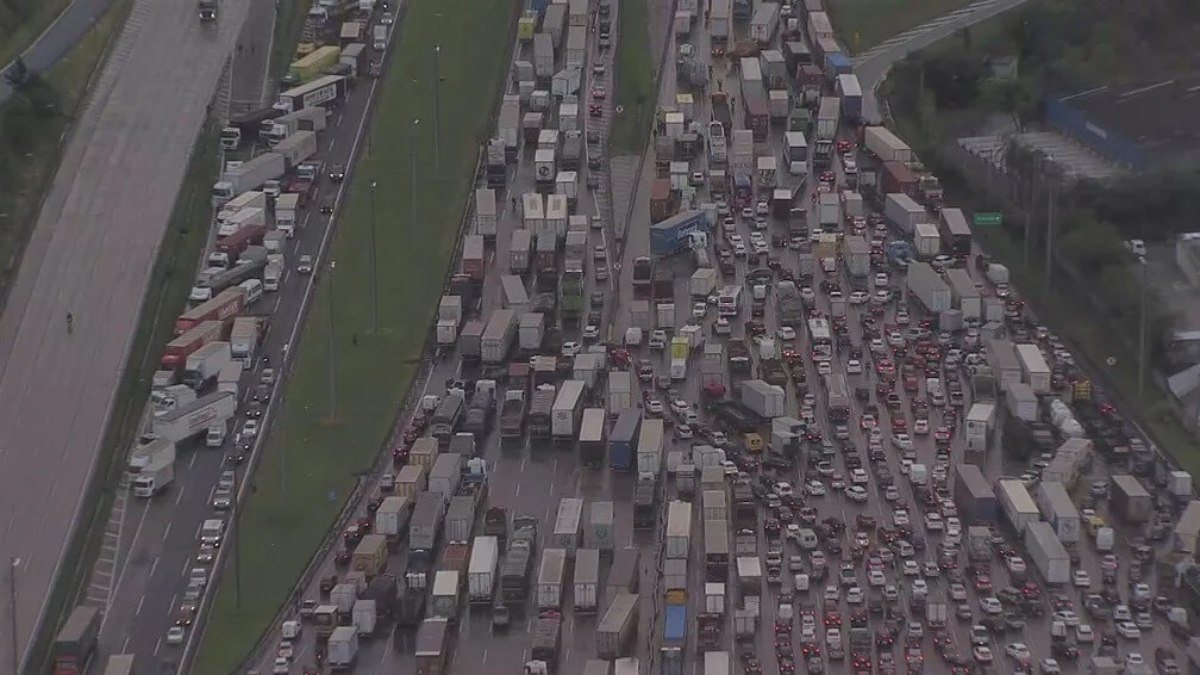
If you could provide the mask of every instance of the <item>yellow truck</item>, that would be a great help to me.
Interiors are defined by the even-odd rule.
[[[362,571],[369,578],[373,577],[382,572],[387,567],[387,540],[383,534],[371,533],[364,536],[355,549],[351,561],[353,571]]]
[[[309,54],[295,61],[289,67],[288,80],[297,84],[304,84],[314,80],[324,74],[339,63],[342,48],[335,46],[322,46]]]

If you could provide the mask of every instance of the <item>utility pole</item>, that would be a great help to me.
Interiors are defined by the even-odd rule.
[[[1148,268],[1146,260],[1143,258],[1138,261],[1141,267],[1141,276],[1139,330],[1138,363],[1138,398],[1143,400],[1146,375],[1146,360],[1147,323],[1148,319],[1147,312],[1147,287],[1148,283],[1147,272]]]
[[[1045,290],[1048,296],[1052,286],[1052,262],[1054,242],[1054,223],[1055,201],[1056,192],[1053,177],[1048,183],[1047,212],[1047,232],[1045,248]]]
[[[371,215],[370,223],[371,229],[371,244],[369,253],[370,271],[372,282],[372,332],[377,333],[379,329],[378,282],[377,269],[377,239],[376,220],[377,216],[376,205],[376,192],[377,182],[372,180],[370,193]]]
[[[439,66],[440,48],[440,44],[435,44],[433,64],[434,72],[434,119],[435,155],[435,168],[436,174],[440,179],[441,175],[440,148],[440,70]]]
[[[231,501],[232,517],[232,531],[234,551],[233,550],[235,582],[235,608],[240,611],[242,607],[241,576],[240,513],[239,503],[242,487],[238,471],[238,465],[234,465],[234,487]]]
[[[19,661],[17,611],[17,575],[21,561],[20,557],[12,556],[10,560],[9,590],[10,598],[10,632],[12,653],[11,657],[12,673],[19,673]]]
[[[417,132],[420,122],[419,118],[415,118],[412,122],[410,135],[411,175],[411,227],[415,227],[417,223],[418,212],[417,175]]]
[[[331,421],[336,420],[337,403],[336,386],[335,326],[335,297],[334,274],[336,266],[336,260],[331,260],[329,264],[329,308],[327,346],[328,353],[329,383],[329,415]]]

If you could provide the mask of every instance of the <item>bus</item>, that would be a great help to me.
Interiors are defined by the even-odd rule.
[[[833,346],[832,335],[828,320],[824,318],[817,317],[808,319],[807,323],[812,352],[812,358],[816,362],[833,360]]]
[[[972,235],[971,230],[961,209],[955,208],[943,208],[941,212],[939,232],[943,241],[946,242],[950,255],[959,260],[964,260],[970,258],[972,243]]]

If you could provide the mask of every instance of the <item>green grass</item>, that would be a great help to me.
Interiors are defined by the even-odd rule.
[[[852,54],[861,53],[887,39],[960,7],[968,4],[973,0],[828,0],[826,6],[832,25],[846,48]]]
[[[357,483],[357,476],[372,467],[419,366],[446,274],[452,259],[480,145],[486,139],[515,30],[516,2],[477,3],[471,0],[412,0],[407,7],[398,43],[392,49],[365,156],[357,163],[348,202],[342,211],[329,259],[336,262],[336,272],[324,271],[298,346],[298,359],[283,391],[282,419],[267,444],[257,474],[255,492],[242,512],[240,609],[232,564],[225,570],[194,672],[200,675],[228,675],[244,659],[288,597]],[[434,43],[440,44],[441,180],[435,174],[432,80]],[[371,281],[368,251],[374,246],[378,261],[380,332],[371,333]],[[333,314],[337,404],[336,414],[330,414],[329,349],[331,309]],[[418,118],[416,216],[412,218],[412,119]],[[372,181],[379,183],[375,191],[376,242],[371,241]]]
[[[70,3],[70,0],[42,0],[36,4],[30,3],[33,7],[31,14],[21,21],[0,9],[0,66],[6,65],[22,53],[51,25]]]
[[[295,49],[311,3],[306,0],[280,0],[276,6],[276,10],[274,30],[274,39],[270,56],[269,71],[276,80],[286,73],[287,67],[294,59]]]
[[[656,102],[656,85],[655,63],[652,56],[649,35],[650,17],[649,0],[622,0],[618,12],[618,42],[615,63],[614,121],[610,141],[613,156],[641,154],[654,119]],[[621,113],[615,113],[617,107],[622,109]]]

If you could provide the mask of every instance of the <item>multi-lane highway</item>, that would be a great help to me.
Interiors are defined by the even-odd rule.
[[[74,528],[132,339],[153,263],[168,222],[191,149],[249,3],[228,3],[217,25],[201,25],[193,3],[167,3],[139,0],[93,88],[92,98],[68,142],[55,180],[46,198],[0,323],[0,399],[5,402],[0,418],[0,511],[7,515],[0,533],[0,546],[13,561],[15,608],[0,618],[0,634],[16,636],[0,646],[0,662],[10,663],[12,644],[24,656]],[[73,330],[68,331],[67,314],[74,314]]]
[[[912,391],[896,390],[902,402],[893,414],[878,399],[879,372],[887,370],[891,353],[883,340],[876,349],[863,319],[869,305],[852,305],[847,309],[849,342],[863,354],[852,358],[849,347],[836,348],[827,366],[818,365],[809,355],[811,345],[803,327],[788,341],[802,355],[788,388],[787,409],[799,417],[809,412],[824,440],[837,436],[819,383],[824,369],[864,383],[871,400],[879,404],[878,434],[858,422],[867,414],[866,401],[853,401],[848,429],[822,464],[815,461],[774,475],[796,487],[821,482],[822,490],[810,486],[803,505],[815,509],[815,520],[830,519],[846,526],[844,546],[864,535],[869,544],[866,565],[852,562],[828,541],[822,544],[831,569],[829,582],[816,583],[808,593],[794,592],[790,580],[765,587],[758,630],[748,650],[758,657],[763,673],[785,672],[775,655],[794,651],[799,662],[803,643],[827,646],[824,624],[817,627],[815,638],[806,637],[798,619],[790,628],[772,631],[780,601],[790,598],[802,608],[817,610],[817,623],[844,620],[848,624],[863,605],[855,604],[847,581],[837,582],[841,563],[852,563],[850,575],[869,599],[882,601],[885,591],[869,584],[868,565],[882,573],[886,586],[896,587],[899,602],[887,610],[897,627],[893,632],[884,617],[873,613],[865,620],[874,640],[915,638],[931,668],[937,657],[930,632],[919,638],[906,625],[905,602],[919,578],[928,586],[931,602],[951,599],[951,577],[960,575],[961,549],[948,544],[943,532],[925,526],[924,514],[906,475],[912,462],[934,468],[940,465],[931,435],[914,433],[914,448],[903,460],[893,441],[893,415],[903,417],[910,430],[916,426],[915,403],[922,402],[939,411],[924,383]],[[535,445],[501,446],[494,431],[479,443],[489,469],[488,505],[504,507],[514,514],[537,517],[543,533],[551,528],[560,498],[572,496],[615,502],[615,546],[638,546],[642,551],[640,630],[630,654],[638,657],[650,673],[658,664],[663,632],[662,531],[633,532],[631,498],[633,477],[606,469],[582,469],[577,463],[574,450],[545,448]],[[160,658],[166,648],[161,642],[184,584],[183,571],[190,566],[197,524],[208,511],[206,490],[220,470],[219,461],[198,453],[183,486],[181,501],[196,505],[170,517],[151,511],[138,532],[159,532],[157,548],[147,550],[165,571],[158,572],[150,561],[148,577],[156,585],[124,592],[125,625],[143,624],[127,647],[142,659]],[[609,268],[588,256],[584,298],[604,309],[601,323],[614,328],[600,333],[620,337],[632,323],[634,259],[650,255],[648,184],[655,164],[651,155],[617,266],[612,265],[612,280],[597,280],[597,270]],[[528,658],[528,624],[519,624],[509,631],[493,631],[489,613],[464,611],[453,649],[451,672],[474,672],[487,668],[516,672]],[[501,305],[499,275],[507,272],[510,232],[521,225],[522,216],[511,197],[534,190],[531,147],[510,170],[495,247],[490,251],[480,315],[484,318]],[[690,256],[678,256],[656,262],[675,277],[676,328],[691,320],[702,326],[707,340],[751,341],[744,325],[750,310],[744,307],[732,325],[733,337],[718,337],[713,330],[714,310],[710,307],[694,320],[687,281],[695,266]],[[393,640],[386,630],[361,643],[355,673],[411,672],[415,665],[409,639]],[[564,636],[558,672],[582,672],[585,661],[595,656],[594,630],[598,617],[574,614],[570,598],[564,602]],[[871,278],[871,294],[888,293],[874,327],[897,326],[905,320],[914,327],[922,318],[918,303],[905,301],[903,274],[891,269]],[[982,582],[964,580],[963,597],[949,603],[966,617],[952,621],[947,633],[952,652],[971,658],[970,626],[984,617],[979,605],[993,593]],[[925,545],[911,560],[919,565],[911,573],[871,529],[857,525],[858,515],[871,516],[879,527],[891,527],[900,520],[900,509],[912,517],[913,542]],[[799,569],[816,576],[815,554],[786,541],[776,543],[766,530],[768,519],[781,517],[783,509],[766,507],[766,495],[757,526],[758,554],[765,560],[770,548],[775,546],[789,565],[791,556],[798,556]],[[1048,619],[1030,617],[1025,626],[992,638],[997,662],[1005,660],[1001,644],[1019,642],[1027,644],[1036,660],[1050,656]],[[742,98],[740,74],[727,60],[715,62],[708,91],[698,94],[693,118],[704,122],[712,116],[706,95],[719,87],[737,101]],[[688,590],[689,622],[702,611],[704,555],[700,518],[693,518]],[[754,240],[758,232],[754,217],[735,213],[714,229],[709,253]],[[848,284],[842,263],[827,273],[818,269],[810,283],[815,312],[833,314],[828,288]],[[442,394],[442,382],[470,375],[453,352],[437,361],[426,379],[429,394]],[[697,403],[701,400],[697,359],[693,359],[687,379],[673,383],[674,396],[697,406],[704,427],[718,425]],[[870,469],[864,502],[850,500],[839,485],[851,474],[853,456]],[[317,662],[317,648],[310,630],[294,643],[293,668],[307,667]],[[984,468],[988,478],[1020,474],[1029,467],[1005,465],[998,448],[991,450]],[[678,99],[673,59],[668,59],[659,97],[660,107],[673,107]],[[1138,650],[1145,654],[1169,639],[1161,620],[1135,646],[1125,646],[1122,651]],[[849,159],[869,163],[871,159],[852,149],[837,159],[830,184],[837,190],[848,183],[843,169]],[[276,326],[296,311],[288,298],[299,298],[297,279],[290,279],[276,311]],[[342,572],[331,553],[301,596],[315,601],[320,595],[316,578]],[[747,273],[760,266],[738,256],[732,273],[721,282],[747,288]],[[276,626],[265,650],[254,659],[260,673],[273,669],[279,634]],[[772,128],[766,140],[756,145],[756,155],[779,155],[783,145],[782,128]],[[589,231],[588,248],[612,249],[611,223]],[[694,623],[689,625],[683,672],[692,672],[699,661]],[[1101,565],[1098,556],[1085,545],[1080,547],[1080,568],[1099,580]],[[777,245],[769,250],[784,271],[799,268],[796,251]],[[657,374],[666,374],[665,358],[644,346],[632,348],[634,359],[650,359]],[[312,251],[312,236],[328,224],[311,222],[291,253]],[[702,20],[689,38],[699,54],[708,54],[710,46]],[[597,82],[582,87],[588,104],[608,73],[591,67],[585,69]],[[989,568],[996,589],[1015,582],[998,561]],[[797,205],[806,206],[820,183],[814,174],[798,192]],[[346,129],[336,129],[322,140],[328,161],[344,161],[347,155],[326,150]],[[964,441],[961,429],[951,436],[950,463],[962,461]],[[865,230],[866,236],[884,243],[901,235],[880,225]],[[596,200],[583,188],[575,213],[596,214]],[[761,320],[770,336],[777,326],[772,297]],[[662,476],[660,505],[676,496],[673,479]],[[390,553],[389,568],[396,574],[406,569],[405,551]],[[728,617],[721,642],[725,649],[739,652]],[[882,456],[870,462],[864,457],[875,436],[882,438]],[[688,450],[692,441],[677,435],[668,441],[666,450]],[[1127,561],[1133,533],[1118,539],[1117,554]],[[1085,591],[1056,590],[1078,609]],[[848,669],[848,662],[819,657],[821,669]],[[281,350],[279,330],[269,337],[267,348],[273,359]],[[693,159],[688,171],[707,175],[707,162],[701,157]],[[782,232],[784,223],[768,220],[765,241]],[[947,382],[964,380],[958,368],[946,368],[940,373]],[[732,105],[734,129],[746,126],[739,105]],[[604,63],[606,57],[591,45],[590,67]],[[779,172],[782,185],[795,188],[802,179]],[[1104,478],[1107,471],[1100,461],[1085,480]],[[952,346],[975,349],[960,335],[947,337]],[[887,653],[901,658],[898,647],[871,650],[876,659]],[[714,201],[706,187],[699,187],[696,203]],[[801,457],[824,455],[820,444],[811,444]],[[353,97],[341,114],[352,117],[355,106],[366,103]],[[731,607],[742,595],[731,582],[728,602]],[[798,375],[802,370],[813,397],[807,400]],[[808,214],[810,231],[818,229],[816,209]],[[923,563],[954,560],[933,572]],[[772,484],[762,476],[748,477],[761,487]],[[853,130],[843,129],[840,136],[853,145]],[[966,394],[958,416],[971,404],[969,385]],[[807,512],[787,510],[791,518],[808,517]],[[953,467],[933,470],[934,476],[944,470],[953,481]],[[918,338],[899,336],[898,341],[915,343]],[[577,339],[579,335],[568,330],[563,339]],[[894,483],[895,492],[889,495],[884,483]],[[189,501],[187,490],[204,495]],[[1022,549],[1019,540],[1010,538],[1016,552]],[[844,221],[840,230],[848,233],[852,223]],[[986,280],[977,279],[980,288],[988,289]],[[1097,511],[1107,517],[1103,503]]]
[[[121,548],[125,552],[101,638],[100,655],[134,653],[140,668],[150,669],[164,662],[179,663],[185,646],[166,644],[166,633],[180,615],[189,570],[197,565],[197,533],[202,521],[217,514],[210,501],[222,473],[236,469],[232,435],[222,450],[205,449],[201,438],[182,449],[175,484],[167,492],[151,501],[139,500],[126,509]],[[319,258],[334,224],[334,217],[320,212],[315,206],[332,198],[337,202],[350,182],[333,183],[324,172],[294,238],[285,243],[286,271],[278,293],[268,293],[248,309],[254,314],[269,317],[268,329],[258,353],[277,369],[286,359],[288,342],[292,337],[306,296],[311,292],[311,277],[298,272],[296,262],[303,253]],[[327,167],[337,164],[349,165],[370,112],[377,81],[365,77],[343,103],[333,110],[327,129],[319,134],[319,149],[314,159],[324,162]],[[264,363],[260,360],[244,374],[240,389],[239,412],[234,421],[234,432],[242,426],[244,409],[260,380]],[[270,38],[270,21],[256,22],[267,27],[267,34],[242,36],[242,55],[266,54]],[[233,100],[251,99],[261,87],[253,74],[234,74]],[[274,403],[266,412],[264,426],[269,427],[275,410]],[[262,150],[250,146],[238,152],[239,156]],[[189,644],[195,637],[189,632]]]

